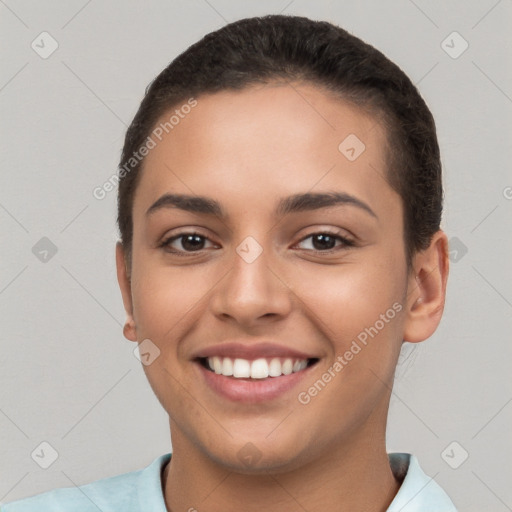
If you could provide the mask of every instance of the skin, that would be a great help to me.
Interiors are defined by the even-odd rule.
[[[163,475],[164,496],[168,511],[196,510],[212,512],[230,510],[261,511],[386,510],[400,486],[391,472],[385,445],[385,429],[392,383],[402,341],[419,342],[433,334],[442,316],[448,271],[447,238],[443,231],[436,232],[427,250],[417,253],[409,270],[405,258],[402,200],[385,179],[385,132],[374,119],[317,87],[305,83],[292,85],[272,84],[199,96],[197,106],[147,155],[133,205],[134,236],[131,268],[126,267],[126,254],[119,242],[116,249],[118,277],[127,316],[124,334],[131,341],[149,339],[160,349],[160,356],[144,368],[152,388],[169,415],[173,456]],[[220,396],[204,384],[191,357],[199,349],[236,338],[248,343],[269,340],[316,355],[321,358],[306,381],[276,400],[257,404],[238,404]],[[376,322],[395,302],[403,308],[306,406],[298,401],[297,394],[309,388],[350,346],[359,333]],[[273,212],[278,199],[297,193],[334,191],[349,193],[367,204],[377,217],[352,204],[275,216]],[[165,207],[146,217],[146,211],[159,197],[168,192],[207,196],[219,201],[228,214],[227,219]],[[337,148],[349,134],[355,134],[367,147],[352,163]],[[349,248],[337,239],[334,250],[326,251],[333,245],[314,245],[313,235],[327,230],[349,238],[356,244]],[[248,235],[256,240],[264,252],[249,264],[235,250]],[[169,236],[194,231],[205,237],[199,251],[186,245],[186,239],[175,239],[169,249],[158,245]],[[237,454],[250,441],[261,457],[248,468]],[[181,251],[185,256],[174,255],[169,250]]]

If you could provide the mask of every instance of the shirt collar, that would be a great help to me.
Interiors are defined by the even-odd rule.
[[[397,494],[388,508],[386,512],[422,512],[426,510],[433,512],[457,512],[454,505],[446,493],[432,477],[427,476],[422,470],[416,457],[407,453],[389,453],[388,456],[393,473],[398,480],[402,480],[402,483]]]
[[[431,512],[457,512],[454,505],[448,496],[432,477],[427,476],[422,470],[416,457],[407,453],[389,453],[388,455],[392,471],[396,478],[402,482],[398,492],[386,512],[423,512],[427,509]],[[157,458],[141,472],[137,483],[137,487],[140,510],[147,510],[150,504],[152,512],[167,512],[162,487],[162,473],[165,466],[171,459],[172,454],[168,453]]]

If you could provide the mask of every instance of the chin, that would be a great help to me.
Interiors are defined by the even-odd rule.
[[[272,473],[284,473],[297,468],[308,461],[305,454],[306,448],[301,446],[290,438],[287,443],[284,439],[275,437],[272,441],[262,434],[259,438],[255,436],[242,436],[229,439],[223,448],[213,447],[207,447],[204,451],[212,461],[230,471],[242,474],[262,475]]]

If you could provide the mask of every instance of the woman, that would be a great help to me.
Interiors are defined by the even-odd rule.
[[[240,20],[213,32],[178,56],[151,84],[127,132],[119,172],[118,220],[121,237],[116,249],[118,279],[127,316],[123,335],[137,344],[149,383],[169,416],[173,450],[144,469],[72,489],[60,489],[6,505],[1,511],[55,510],[248,511],[455,511],[454,505],[435,481],[425,475],[414,455],[385,452],[386,421],[395,368],[403,341],[422,342],[436,330],[443,311],[448,270],[447,237],[440,227],[442,207],[441,164],[433,117],[415,87],[402,71],[377,50],[333,24],[296,17],[277,15]]]

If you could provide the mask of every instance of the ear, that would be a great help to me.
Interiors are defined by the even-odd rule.
[[[418,253],[413,257],[412,268],[408,282],[406,317],[404,328],[404,340],[413,343],[423,341],[432,335],[439,325],[444,309],[447,279],[449,270],[448,245],[447,235],[440,229],[433,236],[428,248]]]
[[[122,296],[124,307],[127,315],[127,319],[123,329],[123,333],[126,338],[131,341],[137,341],[135,322],[133,316],[133,306],[131,292],[131,284],[128,271],[127,270],[125,258],[125,252],[121,242],[116,242],[116,258],[117,276],[118,282]]]

